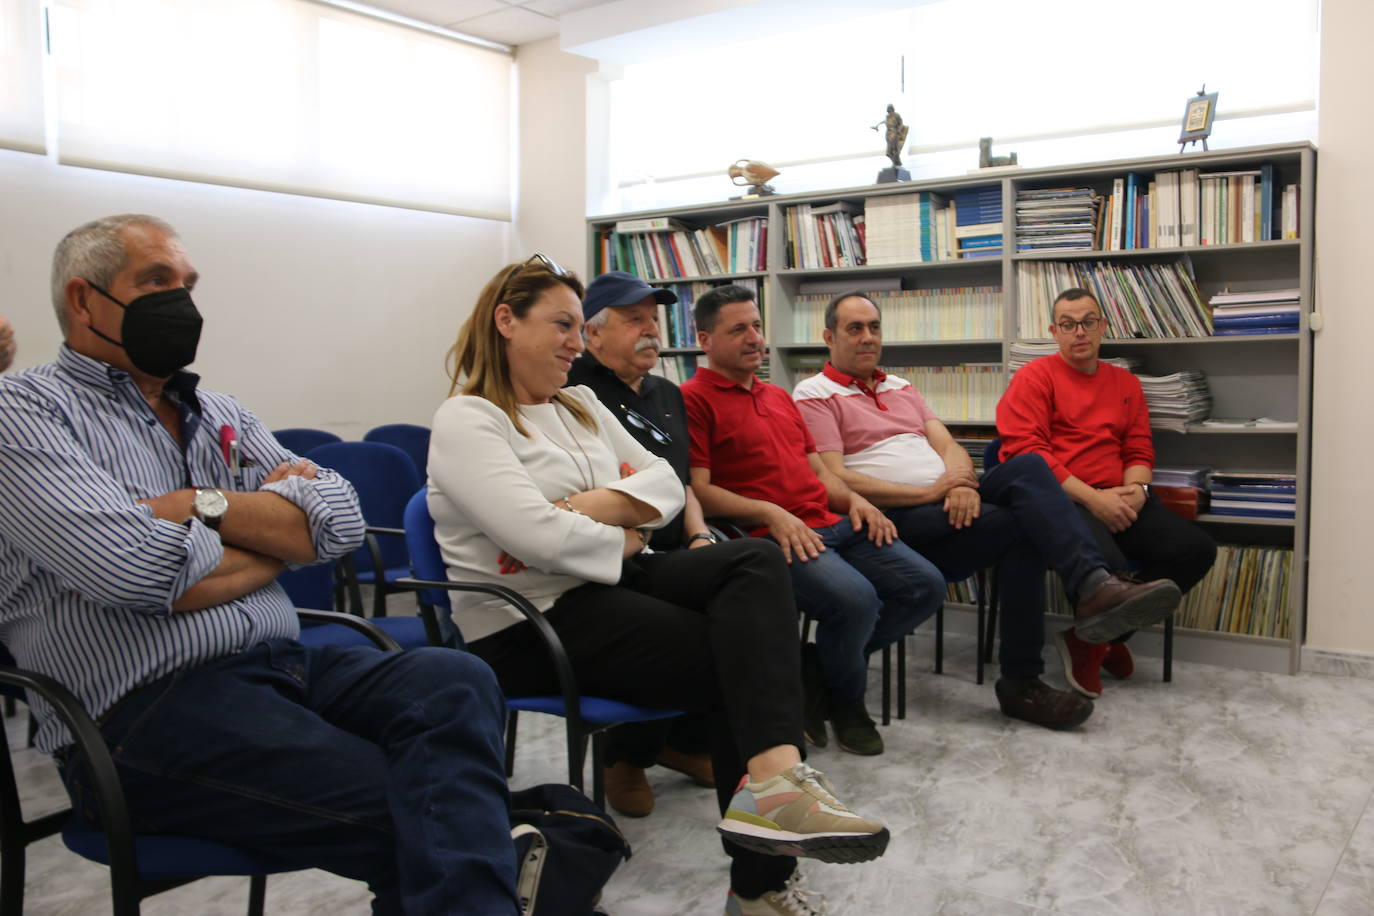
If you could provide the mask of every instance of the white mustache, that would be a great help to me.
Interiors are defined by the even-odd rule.
[[[661,339],[654,337],[643,337],[636,341],[634,352],[637,353],[647,349],[662,350]]]

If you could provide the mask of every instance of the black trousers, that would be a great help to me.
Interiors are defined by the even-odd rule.
[[[1095,538],[1111,569],[1117,572],[1127,572],[1144,582],[1164,577],[1173,580],[1184,593],[1198,583],[1212,567],[1216,554],[1216,544],[1203,529],[1174,513],[1153,497],[1148,497],[1135,521],[1124,531],[1113,533],[1085,507],[1077,505],[1080,515]],[[1111,642],[1125,642],[1134,633],[1126,633]]]
[[[544,615],[562,640],[583,693],[708,716],[719,805],[723,812],[745,772],[746,760],[770,747],[789,744],[804,748],[797,616],[787,567],[779,548],[773,542],[751,537],[699,549],[636,556],[625,563],[619,585],[586,584],[564,594]],[[531,625],[523,623],[471,643],[468,647],[492,667],[503,690],[510,696],[545,694],[557,691],[554,673]],[[727,842],[733,889],[750,898],[781,888],[795,867],[795,859],[749,852]]]
[[[615,727],[608,732],[605,747],[603,764],[608,767],[620,761],[645,769],[653,766],[661,750],[668,747],[681,753],[695,755],[710,752],[709,724],[704,715],[684,715],[672,719],[629,724]]]
[[[1077,507],[1112,570],[1130,572],[1143,581],[1165,578],[1172,579],[1185,594],[1206,575],[1215,561],[1216,545],[1210,536],[1199,526],[1180,517],[1151,496],[1146,500],[1133,524],[1121,532],[1113,533],[1083,506]]]

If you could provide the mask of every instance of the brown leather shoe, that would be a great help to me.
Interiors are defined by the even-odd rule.
[[[1074,728],[1083,723],[1093,713],[1093,702],[1074,693],[1053,688],[1037,678],[1022,678],[1002,677],[996,682],[995,691],[1002,711],[1005,715],[1056,730],[1064,730]]]
[[[678,751],[665,745],[656,757],[656,763],[669,769],[687,775],[696,785],[706,788],[715,788],[712,762],[709,754],[689,754]]]
[[[1171,579],[1161,579],[1141,584],[1134,584],[1112,575],[1107,581],[1089,595],[1080,599],[1075,608],[1074,628],[1078,638],[1088,643],[1102,643],[1138,629],[1160,622],[1176,610],[1181,600],[1181,591]]]
[[[627,817],[646,817],[654,808],[654,797],[643,768],[633,766],[623,760],[603,769],[603,779],[606,800],[615,811]]]

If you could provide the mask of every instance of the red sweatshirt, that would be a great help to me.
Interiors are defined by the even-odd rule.
[[[1056,353],[1032,361],[1017,371],[997,407],[997,431],[1002,438],[1001,459],[1025,453],[1041,454],[1061,484],[1070,475],[1096,488],[1122,485],[1125,469],[1139,464],[1152,469],[1155,457],[1147,410],[1139,380],[1126,370],[1101,362],[1095,374],[1086,374],[1074,368]]]

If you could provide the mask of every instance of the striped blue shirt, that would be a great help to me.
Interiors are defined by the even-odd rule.
[[[353,487],[339,475],[322,468],[314,480],[296,477],[264,485],[263,480],[281,461],[296,460],[253,415],[229,396],[197,389],[198,376],[182,371],[166,388],[180,410],[185,450],[163,426],[128,374],[62,346],[56,361],[0,379],[0,639],[22,666],[53,676],[74,692],[94,717],[101,714],[127,693],[172,672],[246,649],[260,641],[299,634],[292,603],[276,582],[233,601],[203,610],[173,613],[172,602],[219,564],[224,554],[218,534],[197,520],[184,524],[155,518],[149,508],[135,502],[187,487],[272,491],[304,510],[319,559],[342,556],[362,543],[364,524]],[[39,722],[36,745],[48,753],[70,741],[70,735],[39,698],[31,709]],[[245,461],[240,481],[232,475],[220,446],[220,430],[227,425],[235,429]]]

